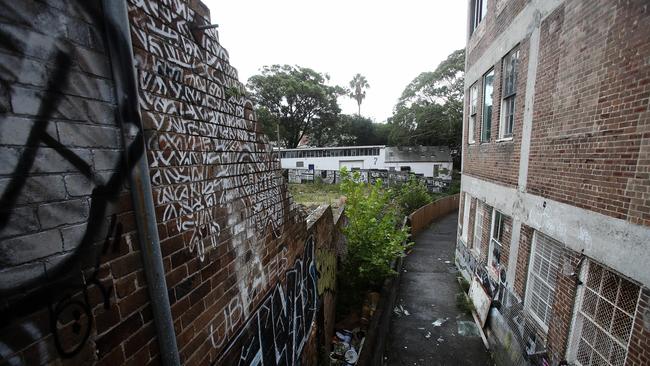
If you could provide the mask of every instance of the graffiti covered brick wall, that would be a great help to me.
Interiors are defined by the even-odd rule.
[[[124,155],[126,147],[116,118],[115,83],[111,70],[99,1],[38,2],[34,1],[0,1],[2,16],[0,23],[0,294],[0,360],[10,365],[64,364],[91,364],[107,360],[114,364],[126,361],[123,345],[129,345],[132,354],[141,350],[139,360],[145,363],[156,355],[148,349],[155,342],[145,280],[142,272],[132,207],[126,180],[128,168]],[[134,150],[132,156],[142,155],[142,150]]]
[[[207,9],[199,4],[192,6],[182,1],[129,1],[129,16],[140,91],[139,102],[146,134],[151,177],[165,261],[168,265],[167,282],[182,363],[204,363],[214,361],[226,349],[233,349],[238,341],[249,342],[249,337],[240,335],[242,327],[254,333],[250,324],[269,315],[263,309],[281,311],[264,320],[283,322],[300,312],[302,332],[311,325],[310,317],[303,312],[314,306],[314,297],[303,293],[311,288],[311,259],[305,258],[304,252],[311,250],[303,219],[291,204],[279,165],[266,138],[261,132],[253,114],[251,102],[245,98],[243,85],[238,81],[236,71],[228,62],[228,52],[220,45],[216,29],[198,29],[210,23]],[[296,341],[285,349],[291,364],[300,353],[300,342]],[[281,280],[288,281],[289,290],[279,288]],[[289,334],[297,340],[301,335]]]
[[[4,13],[0,21],[0,107],[3,114],[0,120],[0,195],[0,294],[0,358],[3,364],[159,364],[160,356],[127,178],[131,162],[145,155],[149,166],[161,250],[176,339],[182,364],[242,363],[300,364],[314,339],[316,319],[324,289],[331,290],[317,268],[325,268],[316,256],[326,248],[318,242],[333,233],[332,220],[325,220],[325,229],[308,229],[304,217],[290,199],[278,162],[257,123],[250,104],[214,28],[203,27],[210,23],[207,7],[195,0],[127,1],[135,70],[114,70],[123,62],[109,58],[108,42],[126,43],[116,38],[115,25],[104,18],[101,0],[59,2],[30,0],[16,2],[0,1]],[[139,121],[118,122],[117,84],[134,71],[139,97],[128,101],[140,112],[145,148],[124,141],[122,137],[140,129]]]

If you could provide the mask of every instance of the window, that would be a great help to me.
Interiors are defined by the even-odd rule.
[[[638,306],[640,287],[592,261],[588,260],[584,264],[581,292],[578,297],[577,312],[569,355],[569,359],[577,365],[624,365],[627,356],[629,340],[632,330],[635,310]]]
[[[474,235],[472,248],[480,251],[482,238],[483,228],[483,222],[484,216],[482,203],[477,199],[476,202],[475,214],[474,227]]]
[[[400,171],[404,171],[409,172],[411,170],[410,166],[401,166],[400,169]]]
[[[304,167],[304,162],[300,161],[297,161],[296,163],[296,167]]]
[[[470,36],[478,26],[487,13],[487,4],[488,0],[471,0],[471,8],[470,31]]]
[[[494,71],[493,69],[483,76],[483,104],[482,119],[481,138],[481,142],[487,142],[490,140],[491,132],[492,108],[493,81],[494,77]]]
[[[553,301],[557,275],[562,260],[563,248],[562,244],[555,240],[538,232],[534,232],[533,243],[531,257],[529,267],[529,274],[526,292],[525,308],[539,324],[545,332],[548,331],[548,327],[551,319]]]
[[[492,225],[491,238],[490,242],[489,263],[492,268],[498,273],[500,266],[500,261],[502,245],[502,241],[504,226],[504,215],[493,208]]]
[[[470,87],[470,103],[469,110],[468,133],[468,141],[470,144],[475,143],[475,126],[477,114],[478,85],[478,83],[476,83]]]
[[[515,106],[515,102],[517,83],[517,74],[519,58],[519,49],[516,48],[503,58],[503,86],[501,114],[499,133],[499,138],[505,138],[512,137],[514,125]]]
[[[434,177],[438,177],[439,175],[439,166],[438,164],[434,164],[433,169],[433,175]]]
[[[461,238],[465,244],[468,242],[469,215],[470,214],[471,200],[471,196],[465,192],[464,196],[463,215],[462,229],[461,234]]]

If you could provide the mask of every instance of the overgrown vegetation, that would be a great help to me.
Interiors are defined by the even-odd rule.
[[[405,216],[410,214],[419,208],[431,202],[432,202],[432,196],[429,192],[426,186],[422,181],[418,180],[415,176],[411,175],[408,180],[408,181],[403,184],[396,190],[397,194],[395,198],[401,209],[402,215]]]
[[[322,204],[328,204],[335,208],[339,206],[339,202],[341,195],[339,184],[330,184],[319,182],[307,183],[298,184],[292,183],[288,184],[289,190],[295,202],[309,207],[312,206],[318,206]]]
[[[345,311],[360,304],[363,293],[368,290],[375,290],[379,289],[387,277],[396,274],[391,265],[396,258],[404,255],[408,237],[408,228],[402,226],[403,217],[398,209],[391,199],[391,191],[383,188],[380,180],[371,185],[362,181],[358,172],[348,172],[345,168],[341,170],[342,181],[340,188],[346,199],[346,209],[347,225],[342,229],[347,239],[347,253],[343,262],[342,271],[339,272],[339,283],[341,294],[338,302],[340,306],[339,310]]]

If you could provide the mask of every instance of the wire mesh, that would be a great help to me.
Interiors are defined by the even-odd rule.
[[[588,261],[583,279],[585,285],[582,292],[581,303],[578,311],[573,338],[573,346],[575,350],[575,363],[582,366],[595,365],[615,366],[624,364],[627,354],[627,347],[632,328],[634,313],[639,297],[640,288],[617,274],[592,261]]]

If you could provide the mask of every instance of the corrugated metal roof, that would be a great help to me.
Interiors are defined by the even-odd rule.
[[[387,163],[408,162],[453,162],[451,155],[450,150],[447,146],[411,146],[409,147],[386,147],[386,155],[385,160]]]

